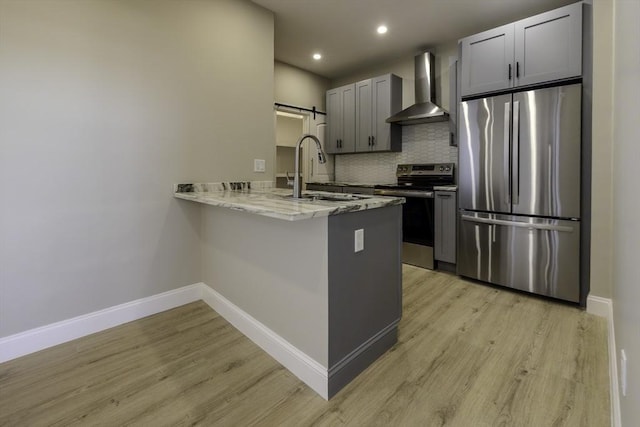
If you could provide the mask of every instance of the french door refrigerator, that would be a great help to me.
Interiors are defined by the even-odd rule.
[[[495,96],[462,102],[459,135],[459,217],[458,274],[483,281],[573,302],[580,302],[580,192],[581,126],[581,84],[574,84]]]

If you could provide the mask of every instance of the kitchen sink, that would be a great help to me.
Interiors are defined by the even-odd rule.
[[[334,201],[338,202],[347,201],[354,201],[366,199],[371,198],[371,196],[365,195],[360,195],[344,193],[327,194],[325,193],[307,193],[302,195],[302,198],[298,200],[319,201]],[[290,195],[284,197],[292,199],[294,197],[291,195]]]

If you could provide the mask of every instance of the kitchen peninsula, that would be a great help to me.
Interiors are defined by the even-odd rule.
[[[211,290],[210,296],[202,296],[215,310],[322,396],[329,399],[397,341],[397,325],[401,316],[401,198],[314,192],[304,192],[304,199],[291,199],[291,190],[270,188],[269,183],[179,184],[173,189],[176,198],[205,204],[197,231],[201,234],[203,279]]]

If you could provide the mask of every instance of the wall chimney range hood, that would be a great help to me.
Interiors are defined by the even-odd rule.
[[[388,118],[385,122],[403,125],[410,125],[445,121],[449,120],[449,113],[435,104],[435,61],[432,52],[425,52],[415,56],[415,104]]]

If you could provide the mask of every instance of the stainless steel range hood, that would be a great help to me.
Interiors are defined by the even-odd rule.
[[[446,121],[449,119],[449,113],[435,104],[435,62],[433,54],[429,52],[425,52],[415,57],[415,104],[388,118],[385,122],[403,125],[410,125]]]

